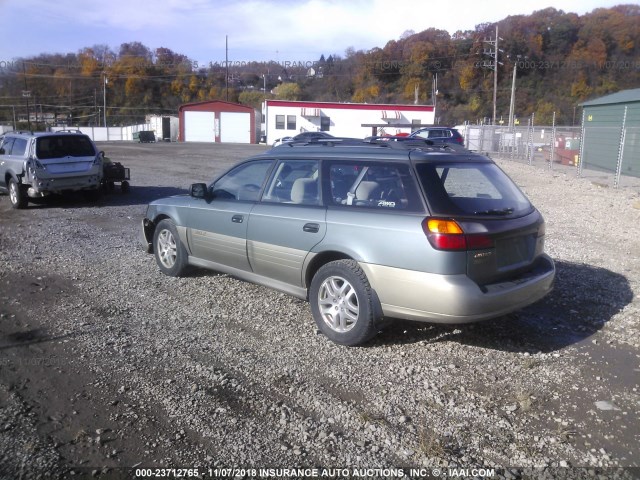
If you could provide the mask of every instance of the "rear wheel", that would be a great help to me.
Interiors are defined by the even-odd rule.
[[[28,197],[26,192],[26,188],[24,185],[20,184],[13,178],[10,178],[8,186],[9,192],[9,196],[12,207],[16,209],[21,209],[25,208],[28,204]]]
[[[178,235],[175,224],[170,219],[164,219],[158,223],[154,233],[153,243],[155,259],[161,271],[166,275],[177,277],[182,275],[188,270],[188,254]]]
[[[377,332],[377,318],[379,309],[375,306],[375,297],[365,274],[354,260],[339,260],[328,263],[319,269],[313,278],[310,289],[309,298],[313,315],[317,326],[323,334],[336,343],[349,346],[354,346],[365,342],[373,337]]]

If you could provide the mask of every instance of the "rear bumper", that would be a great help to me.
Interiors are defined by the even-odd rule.
[[[101,175],[87,175],[71,177],[64,177],[32,178],[30,186],[32,193],[39,195],[49,193],[61,193],[67,191],[94,190],[100,187],[101,179]]]
[[[369,264],[360,264],[377,294],[385,316],[426,322],[456,324],[474,322],[497,317],[522,308],[539,300],[552,290],[555,277],[555,266],[551,258],[542,254],[535,269],[520,277],[512,280],[480,287],[465,275],[440,275]]]

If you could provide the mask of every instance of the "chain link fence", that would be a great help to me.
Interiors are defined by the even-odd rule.
[[[604,127],[560,126],[554,124],[545,126],[535,124],[533,115],[528,121],[526,126],[472,125],[457,128],[464,137],[466,148],[498,158],[520,162],[544,169],[560,171],[580,177],[590,178],[594,182],[613,187],[640,187],[640,157],[637,153],[640,149],[640,127],[625,127],[621,117],[621,128]],[[611,153],[610,160],[594,153],[591,147],[596,140],[600,145],[606,142],[606,147]]]

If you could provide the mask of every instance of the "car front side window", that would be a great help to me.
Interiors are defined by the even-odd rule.
[[[263,160],[245,163],[233,169],[217,181],[212,186],[212,193],[214,198],[230,200],[245,201],[257,201],[261,190],[273,161],[269,160]]]

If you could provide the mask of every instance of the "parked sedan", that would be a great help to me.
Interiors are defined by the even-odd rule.
[[[303,132],[293,136],[282,137],[282,138],[276,140],[273,144],[274,147],[278,146],[284,143],[297,142],[302,142],[309,141],[320,138],[334,138],[333,136],[325,132],[321,131],[310,131],[306,132]]]
[[[455,128],[443,127],[425,127],[411,133],[407,138],[412,139],[424,139],[428,140],[434,144],[451,144],[464,145],[464,139],[460,133]]]

